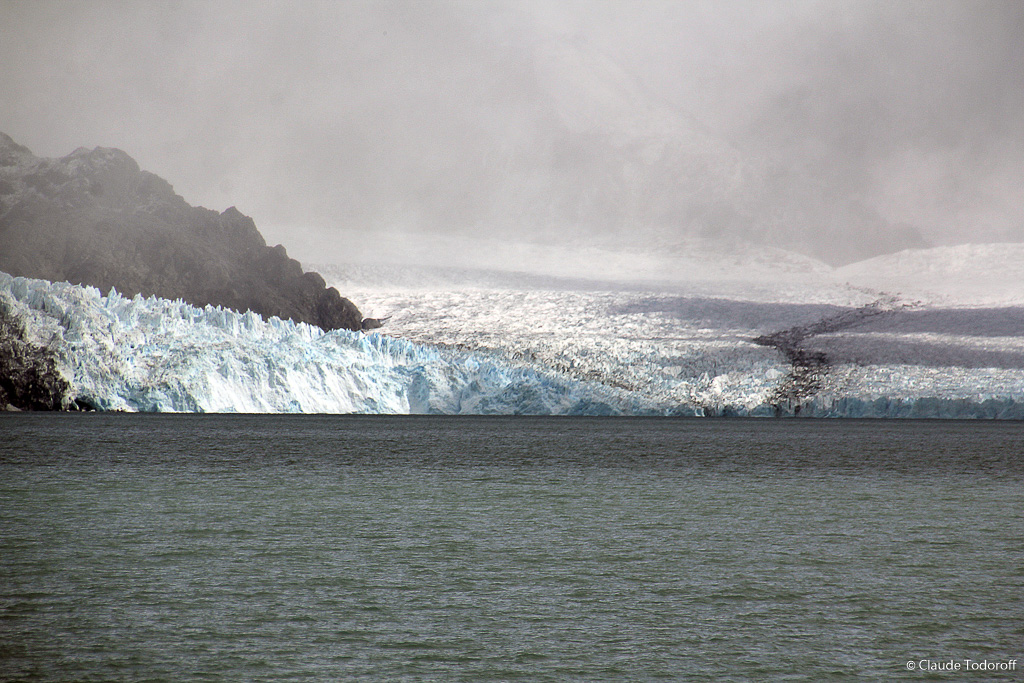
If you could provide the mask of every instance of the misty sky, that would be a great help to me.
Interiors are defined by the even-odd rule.
[[[554,231],[622,230],[654,213],[620,211],[618,192],[637,194],[617,177],[653,154],[650,139],[670,129],[689,160],[706,158],[712,185],[738,168],[775,169],[813,179],[824,201],[855,199],[894,223],[911,224],[932,243],[1024,240],[1024,1],[836,1],[472,1],[198,2],[0,0],[0,129],[41,156],[63,156],[79,146],[112,146],[126,150],[145,168],[167,179],[187,201],[219,210],[235,205],[255,220],[270,242],[285,242],[298,229],[327,239],[341,230],[515,230],[517,223],[548,221]],[[672,195],[646,178],[637,203]],[[586,191],[587,186],[610,193],[607,212]],[[720,195],[725,203],[748,191],[739,185]]]

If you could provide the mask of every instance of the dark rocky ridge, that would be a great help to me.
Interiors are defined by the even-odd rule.
[[[359,330],[362,317],[357,307],[313,272],[304,272],[297,261],[288,257],[283,246],[268,247],[252,220],[233,207],[222,213],[189,205],[166,181],[144,170],[125,152],[111,148],[79,149],[60,159],[41,159],[0,132],[0,269],[12,275],[95,286],[105,293],[112,288],[127,296],[138,294],[181,300],[200,306],[209,304],[313,324],[325,329]]]
[[[898,295],[887,295],[871,303],[827,317],[810,324],[800,325],[752,339],[754,343],[775,348],[783,354],[792,365],[791,373],[776,388],[767,402],[774,407],[776,416],[787,414],[800,415],[804,403],[809,401],[818,393],[831,369],[831,361],[823,351],[804,348],[804,342],[814,336],[836,332],[860,325],[873,318],[894,315],[898,309],[910,307],[914,304],[901,302]]]

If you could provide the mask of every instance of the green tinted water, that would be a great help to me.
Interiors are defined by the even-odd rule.
[[[1016,424],[941,422],[812,422],[612,419],[276,417],[272,416],[20,415],[0,418],[0,680],[45,680],[762,680],[929,679],[929,674],[905,669],[909,660],[1008,662],[1024,653],[1024,430]],[[1017,670],[968,675],[978,680],[1020,679]],[[933,680],[961,680],[956,672],[931,674]]]

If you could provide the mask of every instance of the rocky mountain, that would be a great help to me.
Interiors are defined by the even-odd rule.
[[[0,132],[0,270],[14,275],[95,286],[105,293],[114,288],[124,295],[142,294],[182,300],[195,305],[214,305],[313,324],[325,329],[360,329],[361,315],[356,306],[314,272],[304,272],[297,260],[289,258],[283,245],[269,247],[251,219],[232,207],[222,213],[189,205],[164,179],[145,171],[125,152],[111,148],[79,149],[60,159],[39,158]]]

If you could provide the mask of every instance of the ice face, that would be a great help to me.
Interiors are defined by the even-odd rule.
[[[55,349],[77,396],[100,409],[134,411],[372,413],[449,413],[616,414],[644,409],[621,393],[527,368],[504,365],[477,354],[458,353],[373,334],[343,331],[324,332],[312,326],[209,307],[200,309],[181,302],[136,296],[130,300],[113,291],[105,297],[96,289],[0,275],[0,291],[15,314],[25,320],[35,340]]]

